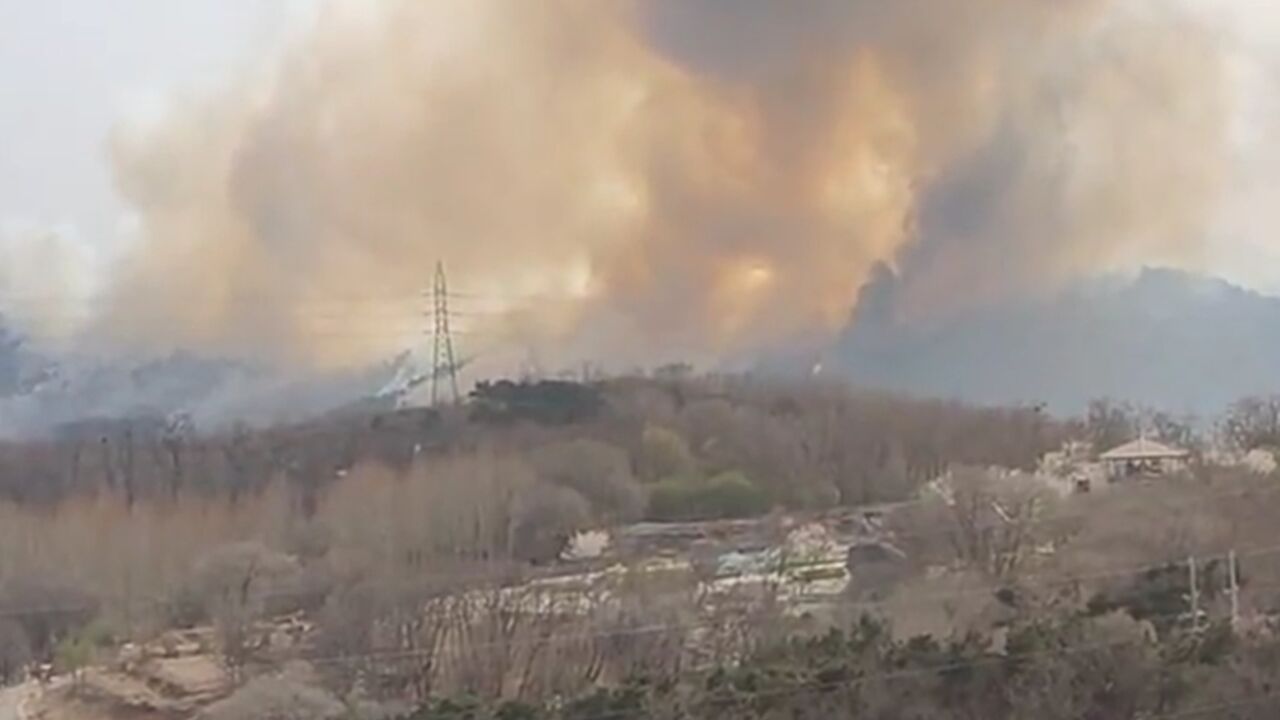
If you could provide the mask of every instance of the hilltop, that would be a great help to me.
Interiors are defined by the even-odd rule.
[[[1079,413],[1092,398],[1112,397],[1145,405],[1204,415],[1216,413],[1239,397],[1273,391],[1277,384],[1275,368],[1280,366],[1280,300],[1215,279],[1172,270],[1148,269],[1133,278],[1108,277],[1080,283],[1048,296],[961,309],[938,319],[904,321],[897,317],[898,289],[894,275],[883,273],[865,288],[854,319],[833,350],[828,364],[858,384],[984,403],[1045,402],[1057,412]]]

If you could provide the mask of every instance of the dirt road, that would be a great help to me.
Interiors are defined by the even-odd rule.
[[[0,689],[0,720],[25,720],[25,703],[30,698],[32,689],[30,683],[22,685]]]

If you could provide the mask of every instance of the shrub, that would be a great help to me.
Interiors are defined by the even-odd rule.
[[[696,491],[696,487],[686,480],[678,478],[670,478],[657,483],[650,489],[648,519],[659,521],[674,521],[691,519],[693,503],[692,499]]]
[[[515,558],[536,564],[551,562],[558,558],[567,546],[573,535],[585,526],[588,513],[587,502],[576,492],[568,488],[552,486],[542,486],[529,489],[520,499],[513,521],[511,554]]]
[[[532,462],[539,477],[546,482],[573,490],[588,500],[596,512],[610,520],[629,521],[639,516],[643,507],[643,493],[632,476],[627,454],[621,448],[591,439],[575,439],[570,441],[555,443],[538,448]]]
[[[566,706],[563,715],[566,720],[592,720],[596,718],[612,718],[618,720],[639,720],[651,716],[648,710],[648,689],[642,686],[632,684],[619,688],[601,688],[586,696],[574,700]]]
[[[756,485],[742,473],[737,471],[730,471],[716,476],[707,482],[700,499],[702,505],[711,517],[722,518],[734,518],[755,516],[767,512],[769,508],[769,501],[764,491]]]
[[[685,477],[669,478],[654,485],[650,493],[648,517],[653,520],[664,521],[730,519],[756,516],[768,511],[770,504],[766,494],[739,471],[730,471],[707,480]]]
[[[695,471],[695,460],[686,440],[673,430],[660,426],[650,425],[645,427],[641,439],[641,449],[637,462],[641,476],[648,480],[654,480],[689,474]]]
[[[96,648],[88,639],[78,634],[63,639],[55,648],[53,656],[55,668],[61,673],[70,674],[78,680],[82,669],[93,662]]]
[[[224,662],[235,674],[243,666],[257,641],[254,637],[254,623],[265,611],[265,602],[268,596],[282,586],[282,582],[297,576],[298,564],[294,558],[272,550],[256,542],[237,542],[220,546],[210,551],[196,563],[191,582],[205,600],[205,610],[215,626]]]

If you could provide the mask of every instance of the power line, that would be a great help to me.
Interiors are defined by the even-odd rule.
[[[258,303],[276,301],[289,306],[339,306],[369,304],[383,305],[415,302],[422,299],[424,294],[434,296],[434,291],[420,292],[380,294],[345,294],[324,293],[315,295],[262,292],[239,292],[232,294],[198,295],[191,297],[192,301],[207,300],[219,304]],[[132,307],[155,298],[145,294],[129,295],[93,294],[60,296],[54,295],[24,295],[6,294],[0,291],[0,312],[10,312],[31,307],[47,306],[65,310],[78,306],[88,310],[94,310],[114,300],[125,301]],[[550,299],[581,300],[580,296],[552,292],[524,294],[456,292],[446,290],[445,295],[451,300],[465,305],[480,301],[503,305],[502,309],[494,309],[493,312],[503,312],[525,305]]]
[[[371,301],[367,303],[343,302],[290,302],[281,306],[281,316],[305,318],[324,317],[346,318],[355,315],[363,316],[398,315],[432,315],[433,311],[420,309],[422,297],[391,301]],[[36,309],[33,316],[74,319],[104,316],[99,307],[86,305],[81,307],[52,306]],[[131,312],[129,316],[183,318],[202,314],[202,306],[191,306],[188,310],[170,306],[152,306]],[[459,308],[455,306],[450,309],[451,316],[503,318],[519,312],[520,308]],[[231,310],[261,311],[262,304],[227,305],[217,304],[212,306],[217,312],[211,314],[226,315]],[[0,307],[0,314],[6,311],[5,307]]]

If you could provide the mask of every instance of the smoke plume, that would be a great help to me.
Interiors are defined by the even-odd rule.
[[[388,0],[377,3],[334,3],[274,62],[216,96],[179,105],[155,128],[121,128],[112,144],[119,189],[140,215],[143,240],[120,267],[100,325],[115,343],[203,348],[321,364],[343,364],[386,354],[421,336],[423,291],[438,258],[448,266],[464,347],[524,348],[549,362],[587,356],[639,363],[666,355],[714,357],[764,348],[785,339],[825,337],[845,323],[872,269],[886,262],[902,276],[904,312],[937,313],[958,302],[993,299],[1136,260],[1192,261],[1219,181],[1226,103],[1213,38],[1166,3],[1083,0],[813,0],[800,8],[771,0],[551,0]]]

